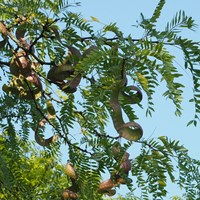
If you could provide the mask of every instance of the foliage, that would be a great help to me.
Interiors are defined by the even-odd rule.
[[[59,165],[60,161],[57,157],[48,155],[48,152],[42,151],[36,149],[31,142],[26,142],[21,141],[19,137],[15,137],[14,135],[9,135],[5,133],[0,138],[0,158],[1,162],[0,167],[0,199],[52,199],[60,199],[62,191],[66,186],[69,182],[68,178],[64,174],[64,166],[60,164]]]
[[[185,69],[193,76],[193,96],[190,101],[194,103],[195,109],[194,118],[188,123],[196,126],[199,119],[200,109],[200,103],[199,82],[200,72],[198,68],[200,51],[199,43],[183,37],[181,33],[183,29],[195,30],[196,26],[194,20],[186,15],[184,11],[178,12],[162,31],[157,30],[156,25],[165,4],[165,0],[160,0],[151,18],[147,20],[142,13],[138,27],[144,30],[143,36],[139,39],[135,39],[130,35],[126,37],[114,23],[103,26],[101,31],[96,32],[89,21],[85,19],[79,14],[70,11],[70,6],[77,6],[79,3],[71,4],[64,0],[51,1],[29,0],[0,0],[0,30],[1,34],[0,43],[0,66],[2,71],[1,82],[2,89],[0,101],[1,133],[9,138],[1,137],[1,187],[0,194],[2,199],[60,199],[60,193],[64,190],[66,195],[61,198],[102,199],[102,194],[112,195],[120,184],[126,184],[134,198],[134,189],[141,188],[141,199],[163,199],[167,193],[167,179],[169,179],[184,189],[184,199],[200,199],[199,161],[190,158],[186,149],[176,141],[172,141],[164,136],[157,139],[146,140],[142,138],[142,127],[135,122],[138,118],[131,104],[137,104],[142,110],[142,93],[146,95],[148,103],[146,114],[151,116],[154,109],[153,95],[162,81],[166,86],[163,96],[171,100],[175,106],[175,114],[181,117],[184,85],[180,81],[181,74],[174,62],[175,57],[170,51],[169,47],[179,48],[184,55]],[[68,174],[67,180],[63,176],[62,167],[58,163],[59,149],[63,143],[67,146],[68,154],[72,168],[66,170]],[[132,168],[130,171],[127,151],[134,142],[141,143],[141,153],[131,161]],[[36,142],[45,149],[41,153],[36,153],[28,139],[34,133]],[[109,172],[109,186],[101,181],[101,175]],[[51,137],[44,139],[45,128],[48,124]],[[112,120],[114,128],[113,134],[106,131]],[[123,139],[119,147],[114,148],[119,138]],[[92,17],[92,22],[99,23],[98,18]],[[124,123],[124,114],[130,122]],[[72,178],[71,173],[75,168],[76,173]],[[131,82],[135,86],[130,86],[127,82]],[[130,181],[130,172],[134,180]]]

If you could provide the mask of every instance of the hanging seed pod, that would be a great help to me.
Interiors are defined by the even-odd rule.
[[[106,180],[100,183],[99,188],[98,190],[107,191],[111,189],[115,186],[115,184],[111,179],[107,179],[109,180]]]
[[[131,169],[131,163],[129,159],[125,161],[121,164],[121,166],[120,167],[124,173],[128,174],[128,173]]]
[[[42,119],[39,123],[35,131],[35,140],[39,145],[44,146],[48,146],[53,143],[57,141],[59,136],[57,135],[59,134],[50,137],[46,139],[45,140],[42,136],[41,137],[38,133],[39,128],[45,125],[46,121],[46,119]]]
[[[112,147],[112,153],[115,159],[115,160],[119,160],[121,158],[119,157],[123,155],[121,155],[123,151],[123,150],[119,142],[115,142]]]
[[[109,196],[114,196],[116,194],[116,190],[112,189],[113,190],[109,190],[106,194]]]
[[[74,179],[77,179],[77,175],[75,171],[73,166],[68,162],[65,167],[65,173],[70,177]]]
[[[118,177],[117,183],[120,184],[128,184],[132,182],[132,179],[128,178],[128,177],[124,179],[125,178],[120,177],[119,179]]]
[[[69,198],[73,199],[77,199],[78,198],[78,194],[67,189],[65,189],[62,194],[62,197],[64,200]]]
[[[31,62],[28,58],[26,54],[27,53],[23,51],[19,51],[15,56],[14,55],[10,63],[10,71],[12,75],[13,73],[13,75],[18,77],[21,74],[26,77],[30,75],[32,70],[31,67]]]

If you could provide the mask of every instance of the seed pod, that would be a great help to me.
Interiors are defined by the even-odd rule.
[[[12,59],[10,65],[10,70],[11,74],[13,74],[15,76],[19,76],[19,74],[21,74],[26,77],[30,75],[32,70],[31,69],[31,62],[28,58],[25,52],[23,51],[21,51],[17,53]]]
[[[115,186],[115,184],[111,179],[107,179],[109,180],[106,180],[100,183],[99,188],[98,190],[107,191],[111,189]]]
[[[124,173],[128,174],[128,173],[131,169],[131,163],[129,159],[125,161],[121,164],[121,166],[120,167]]]
[[[119,179],[118,177],[117,183],[120,184],[128,184],[132,182],[132,179],[128,178],[128,177],[125,179],[121,177]]]
[[[67,189],[65,189],[62,194],[63,199],[69,199],[67,198],[76,199],[78,198],[78,194]]]
[[[73,166],[68,162],[65,167],[65,173],[70,177],[74,179],[77,179],[77,175],[75,171]]]
[[[115,160],[119,160],[120,156],[123,156],[121,155],[123,151],[123,150],[119,142],[115,142],[112,147],[112,153],[115,159]]]
[[[126,183],[125,178],[124,180],[121,176],[119,179],[118,177],[117,183],[121,184],[125,184]]]
[[[112,189],[113,190],[109,190],[106,194],[109,196],[114,196],[116,194],[116,190]]]

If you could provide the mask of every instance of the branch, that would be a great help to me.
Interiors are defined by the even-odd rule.
[[[92,157],[92,153],[88,151],[85,149],[83,149],[80,147],[72,144],[68,138],[69,137],[64,136],[61,134],[60,133],[61,137],[62,138],[63,138],[66,143],[67,143],[69,147],[72,147],[77,149],[83,152],[91,155]],[[65,133],[65,131],[61,120],[57,115],[56,117],[58,120],[61,126],[63,132]]]
[[[1,67],[7,65],[5,66],[10,66],[10,62],[8,62],[0,61],[0,65]]]
[[[176,43],[172,42],[161,42],[157,40],[153,40],[155,41],[151,41],[152,43],[157,44],[161,43],[165,45],[169,45],[173,46],[177,45]],[[121,38],[117,37],[112,37],[114,38],[103,38],[103,40],[105,43],[106,45],[106,42],[111,41],[119,40]],[[86,40],[95,40],[95,38],[93,37],[82,37],[81,39],[81,43],[82,42]],[[133,39],[130,41],[134,42],[138,42],[144,39],[141,38],[139,39]],[[200,42],[193,42],[190,44],[196,45],[194,44],[199,45],[200,45]],[[131,39],[125,38],[124,39],[125,41],[129,41]]]
[[[165,152],[159,149],[155,148],[150,144],[146,141],[145,140],[141,141],[137,140],[139,141],[135,141],[136,143],[140,143],[144,145],[149,147],[151,149],[155,151],[161,152],[163,155],[167,155],[173,157],[173,158],[177,158],[179,157],[169,152]]]

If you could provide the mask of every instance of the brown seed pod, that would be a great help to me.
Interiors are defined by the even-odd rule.
[[[73,73],[74,72],[73,68],[74,67],[68,64],[61,64],[57,66],[52,66],[49,71],[47,75],[47,78],[54,82],[59,81],[60,81],[60,82],[65,80],[65,79],[70,77]]]
[[[126,182],[126,180],[121,177],[117,179],[117,183],[121,184],[125,184]]]
[[[70,177],[74,179],[77,179],[77,175],[73,166],[68,162],[65,167],[65,173]]]
[[[119,142],[115,142],[112,147],[112,153],[115,159],[115,160],[119,160],[122,155],[123,151],[123,149],[120,144]]]
[[[112,189],[113,190],[108,190],[108,192],[106,194],[109,196],[114,196],[116,194],[116,190]]]
[[[111,189],[115,186],[115,184],[111,179],[107,179],[109,180],[106,180],[100,183],[98,190],[107,191]]]
[[[31,67],[31,62],[28,58],[28,56],[27,56],[25,51],[20,51],[14,55],[10,63],[10,71],[12,75],[13,73],[13,75],[18,77],[21,73],[24,77],[26,77],[30,75],[32,70]]]
[[[125,179],[121,177],[119,179],[118,177],[117,183],[120,184],[127,184],[132,182],[132,179],[131,179],[127,177]]]
[[[29,46],[25,38],[23,37],[25,37],[25,33],[26,31],[24,27],[23,26],[19,26],[16,31],[15,36],[16,34],[16,37],[22,45],[24,47],[28,49]]]
[[[121,166],[120,167],[124,173],[128,174],[128,173],[131,169],[131,163],[129,159],[125,161],[121,164]]]
[[[78,194],[67,189],[65,189],[62,194],[62,197],[64,200],[69,198],[73,199],[77,199],[78,198]]]
[[[35,140],[39,145],[44,146],[48,146],[53,143],[57,141],[58,139],[58,134],[50,137],[46,139],[45,140],[42,136],[41,137],[38,133],[39,128],[45,125],[46,121],[46,119],[42,119],[39,123],[35,131]]]

